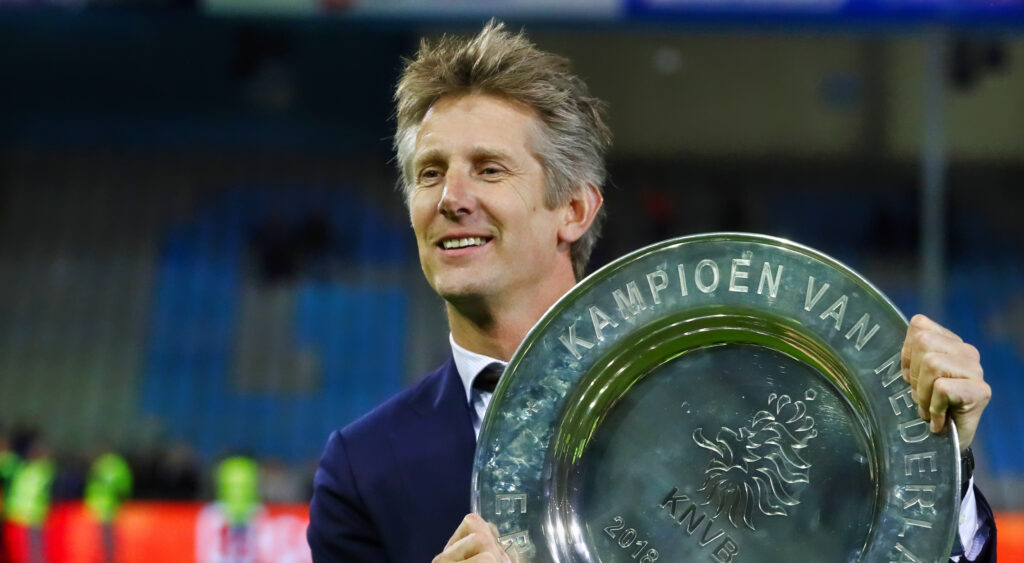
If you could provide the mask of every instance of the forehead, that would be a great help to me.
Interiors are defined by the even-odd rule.
[[[447,153],[470,148],[501,150],[505,152],[531,152],[531,142],[540,124],[536,112],[525,104],[501,97],[482,94],[471,94],[456,97],[452,96],[441,98],[429,109],[421,123],[416,139],[415,154],[440,151]]]

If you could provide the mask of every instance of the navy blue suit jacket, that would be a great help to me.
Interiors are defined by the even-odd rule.
[[[363,417],[330,436],[316,473],[307,536],[315,562],[426,563],[442,551],[448,539],[470,509],[471,474],[475,444],[470,408],[464,387],[453,362],[449,360],[408,390],[403,391]]]
[[[315,563],[426,563],[439,553],[470,508],[471,473],[475,444],[470,407],[452,358],[437,370],[361,418],[330,436],[316,473],[307,536]],[[989,540],[977,561],[995,563],[995,530],[990,507],[976,488],[979,512]]]

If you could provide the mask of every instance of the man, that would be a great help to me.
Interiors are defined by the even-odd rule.
[[[0,426],[0,563],[8,562],[6,542],[6,528],[8,505],[8,497],[10,493],[10,485],[22,462],[21,458],[13,449],[7,435],[2,426]]]
[[[31,563],[43,563],[44,557],[43,528],[51,506],[52,488],[56,472],[56,468],[50,454],[50,449],[42,437],[27,432],[19,438],[20,444],[15,448],[22,456],[24,460],[18,467],[10,483],[10,493],[5,497],[6,506],[5,510],[10,526],[7,530],[25,539],[21,544],[25,549],[21,557]],[[11,560],[20,560],[13,553]]]
[[[131,493],[132,487],[132,475],[130,467],[125,459],[116,452],[104,448],[106,451],[94,460],[87,478],[84,494],[84,503],[95,520],[100,523],[104,557],[103,561],[112,562],[116,561],[115,521],[121,506]]]
[[[215,475],[216,485],[216,504],[205,509],[201,518],[208,520],[219,518],[223,523],[219,536],[206,544],[210,549],[204,549],[199,559],[205,562],[230,563],[243,563],[256,561],[257,557],[256,534],[254,529],[264,510],[259,497],[259,469],[256,461],[244,455],[234,455],[225,459],[218,464]]]
[[[416,58],[408,63],[397,89],[397,154],[422,268],[430,285],[445,300],[453,357],[412,387],[330,437],[317,472],[308,538],[315,561],[434,562],[510,560],[497,543],[492,527],[468,510],[474,438],[491,393],[480,381],[505,364],[533,325],[581,277],[599,228],[605,171],[603,157],[610,141],[600,102],[589,95],[585,84],[570,73],[566,59],[537,50],[524,36],[507,33],[500,24],[490,24],[472,40],[443,39],[435,45],[423,43]],[[983,380],[976,350],[925,317],[914,317],[904,349],[905,374],[934,431],[940,431],[948,411],[959,425],[962,447],[969,445],[991,392]],[[968,556],[992,547],[974,519],[967,523]]]

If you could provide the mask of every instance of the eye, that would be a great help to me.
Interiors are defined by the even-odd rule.
[[[422,170],[418,176],[418,183],[428,185],[434,183],[441,178],[442,174],[441,170],[436,167],[430,167]]]
[[[486,177],[496,177],[505,173],[506,171],[504,168],[496,164],[489,163],[482,166],[479,170],[479,175]]]

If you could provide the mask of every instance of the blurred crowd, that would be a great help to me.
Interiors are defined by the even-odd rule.
[[[312,493],[312,468],[294,467],[275,459],[258,460],[242,454],[225,456],[214,465],[204,466],[187,444],[177,444],[144,452],[122,453],[108,446],[96,447],[92,455],[53,452],[41,430],[26,424],[10,428],[0,427],[0,563],[19,561],[33,563],[44,561],[42,531],[52,507],[60,502],[82,502],[86,510],[101,527],[107,553],[113,553],[113,523],[122,504],[129,500],[194,501],[219,503],[235,526],[244,526],[250,516],[264,503],[307,503]],[[28,553],[14,557],[10,548],[11,538],[20,537]]]

